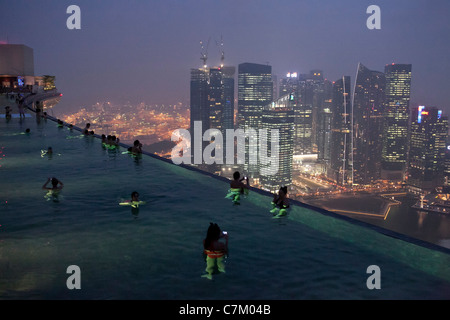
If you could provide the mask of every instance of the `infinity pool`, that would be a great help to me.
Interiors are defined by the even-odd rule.
[[[273,220],[269,213],[271,198],[266,194],[254,191],[236,207],[224,197],[228,189],[227,182],[144,155],[140,158],[131,157],[122,146],[119,150],[104,149],[98,138],[82,136],[79,131],[60,128],[51,119],[38,121],[34,117],[23,119],[0,120],[0,299],[217,299],[271,299],[280,300],[305,299],[450,299],[450,251],[399,239],[394,234],[386,235],[378,229],[296,204],[287,218]],[[211,281],[201,277],[205,267],[202,252],[202,242],[210,222],[215,222],[229,234],[230,253],[226,263],[226,273],[218,275]],[[42,185],[52,176],[61,180],[65,185],[58,202],[46,199]],[[81,290],[68,290],[66,268],[77,264],[81,273]],[[378,265],[381,271],[381,289],[369,290],[365,283],[370,275],[366,271],[370,265]],[[137,212],[118,204],[135,190],[140,193],[140,199],[147,202]],[[54,149],[52,156],[40,154],[50,146]],[[23,134],[28,127],[31,133]]]

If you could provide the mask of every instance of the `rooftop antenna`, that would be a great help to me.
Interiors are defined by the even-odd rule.
[[[210,38],[209,38],[205,49],[203,42],[204,41],[200,41],[201,49],[201,58],[200,58],[203,62],[203,67],[205,68],[207,67],[208,51],[209,44],[210,40]]]

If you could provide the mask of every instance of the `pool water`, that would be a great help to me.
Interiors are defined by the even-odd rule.
[[[229,186],[219,179],[144,155],[136,158],[124,153],[126,149],[111,150],[103,148],[98,138],[82,136],[79,131],[60,128],[50,119],[37,121],[34,117],[0,121],[0,299],[147,299],[156,300],[175,299],[271,299],[280,300],[305,299],[450,299],[450,256],[448,252],[412,243],[386,235],[373,228],[367,227],[308,208],[296,205],[285,219],[273,219],[269,213],[271,197],[254,191],[236,207],[225,197]],[[202,252],[202,243],[210,222],[214,222],[229,233],[229,256],[226,263],[226,273],[215,275],[212,281],[201,277],[206,266]],[[42,186],[49,177],[56,177],[65,184],[58,201],[47,200]],[[67,267],[78,265],[81,273],[81,290],[69,290],[65,284],[68,278]],[[381,271],[381,289],[368,289],[366,282],[370,275],[366,271],[370,265],[378,265]],[[130,207],[117,205],[136,190],[140,193],[140,200],[146,201],[137,212]],[[53,149],[53,156],[41,155],[50,145]],[[23,134],[26,128],[31,128],[30,134]]]

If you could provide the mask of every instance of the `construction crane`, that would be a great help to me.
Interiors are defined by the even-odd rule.
[[[207,67],[208,51],[209,44],[210,40],[210,37],[206,45],[206,49],[204,46],[203,41],[200,41],[201,49],[201,58],[200,58],[203,62],[203,67],[205,68]]]
[[[224,51],[224,47],[223,36],[221,36],[221,40],[220,45],[216,40],[216,45],[220,47],[221,59],[221,67],[224,67],[224,62],[225,58]]]

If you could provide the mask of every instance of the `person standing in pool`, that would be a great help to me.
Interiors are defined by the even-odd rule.
[[[206,274],[201,276],[212,280],[212,276],[216,263],[219,272],[225,273],[225,264],[224,262],[225,256],[228,252],[228,235],[226,232],[222,232],[217,224],[210,223],[210,225],[208,229],[206,238],[203,240],[204,252],[206,256]]]
[[[287,197],[288,190],[286,186],[279,188],[278,196],[277,194],[275,194],[271,204],[272,204],[273,208],[270,212],[276,216],[274,217],[278,217],[283,216],[287,214],[287,210],[289,207],[289,201]]]
[[[25,115],[24,108],[25,108],[24,104],[24,100],[22,97],[19,101],[18,105],[19,113],[20,118],[22,118],[22,115],[25,119]]]
[[[89,133],[90,123],[87,123],[84,129],[83,130],[83,134],[88,135],[90,132]]]
[[[60,191],[63,189],[64,185],[62,182],[54,177],[52,178],[48,178],[47,182],[43,185],[42,189],[46,190],[57,191],[59,192]],[[49,187],[47,186],[50,181],[52,185],[53,186]]]
[[[242,194],[246,194],[247,196],[249,189],[249,181],[247,177],[240,178],[240,174],[237,170],[233,175],[233,179],[235,179],[230,182],[230,188],[229,192],[225,198],[230,199],[232,199],[233,203],[236,204],[240,204],[240,195]],[[246,184],[245,184],[241,181],[246,180]]]
[[[48,178],[47,182],[42,186],[42,189],[48,191],[45,197],[49,200],[52,198],[55,202],[58,200],[58,196],[61,190],[63,189],[64,185],[61,181],[53,177],[54,178]],[[51,182],[51,188],[47,185]]]
[[[134,154],[138,154],[142,153],[142,145],[139,140],[135,140],[132,148],[132,153]]]
[[[7,119],[11,119],[11,110],[10,106],[6,106],[5,109],[5,118]]]

